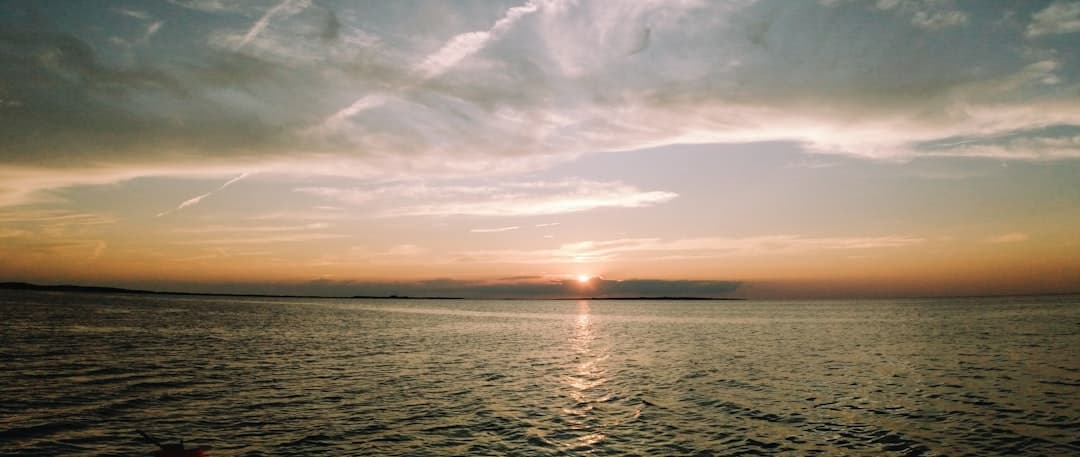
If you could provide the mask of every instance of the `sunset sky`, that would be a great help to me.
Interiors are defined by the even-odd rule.
[[[1080,2],[904,0],[738,1],[455,1],[207,0],[55,2],[0,0],[0,280],[202,291],[347,295],[390,294],[507,297],[691,295],[746,297],[858,297],[1080,292],[1080,37]]]

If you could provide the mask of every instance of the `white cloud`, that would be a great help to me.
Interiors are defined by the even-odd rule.
[[[878,0],[875,4],[876,8],[883,11],[893,11],[902,17],[909,17],[912,25],[929,30],[935,30],[964,25],[968,23],[969,17],[965,12],[950,8],[950,3],[931,0]],[[837,6],[833,4],[828,6]]]
[[[276,15],[292,15],[310,6],[311,0],[282,0],[280,3],[266,11],[235,44],[234,49],[240,49],[249,43],[270,24],[270,22]]]
[[[244,2],[233,0],[167,0],[172,4],[186,8],[210,13],[223,12],[235,12],[241,10]]]
[[[530,1],[524,5],[510,8],[489,30],[464,33],[454,36],[437,51],[423,59],[413,70],[420,78],[419,82],[436,77],[448,71],[463,60],[481,50],[490,42],[497,39],[522,17],[537,11],[537,6]],[[384,105],[388,100],[388,94],[374,93],[362,96],[346,107],[325,118],[320,124],[304,130],[308,133],[324,133],[342,127],[343,122],[360,113]],[[415,88],[416,83],[397,88],[399,93],[407,92]]]
[[[370,95],[334,115],[332,121],[364,115],[348,126],[359,131],[337,137],[371,150],[389,145],[368,135],[365,125],[384,122],[388,118],[411,118],[425,129],[415,129],[413,137],[394,144],[400,148],[444,155],[450,151],[480,151],[474,158],[462,153],[456,161],[433,161],[442,167],[508,157],[526,161],[557,151],[565,159],[590,151],[630,150],[677,143],[732,143],[785,140],[797,142],[813,152],[886,159],[906,159],[920,155],[919,143],[962,135],[995,135],[1054,124],[1076,124],[1080,107],[1075,99],[1047,97],[1040,87],[1064,80],[1053,72],[1061,66],[1047,59],[1018,69],[978,78],[956,78],[954,84],[935,79],[898,86],[923,84],[929,94],[913,97],[890,87],[888,78],[838,85],[821,77],[831,74],[850,79],[852,70],[896,66],[889,44],[875,43],[872,56],[891,56],[883,61],[844,62],[844,43],[830,43],[807,50],[785,43],[792,50],[744,48],[738,39],[720,39],[734,30],[720,18],[707,24],[674,20],[695,14],[694,8],[607,7],[594,9],[580,4],[573,11],[595,27],[580,29],[564,7],[541,4],[534,21],[514,32],[515,48],[536,52],[536,62],[548,62],[556,68],[544,70],[541,88],[550,95],[533,102],[528,91],[499,105],[493,116],[483,112],[481,96],[497,96],[504,82],[508,94],[521,84],[500,75],[521,72],[496,49],[485,53],[478,68],[461,70],[491,86],[473,94],[460,87],[421,85],[392,99]],[[637,38],[645,26],[653,34],[672,41],[649,62],[639,62],[614,50]],[[922,26],[937,28],[965,23],[968,15],[958,11],[935,9],[918,1],[919,8],[898,6]],[[728,44],[712,50],[710,57],[675,45],[699,33]],[[816,63],[791,66],[781,53],[827,53]],[[874,87],[870,93],[839,91],[837,87]],[[412,160],[412,170],[419,170],[432,162]],[[774,28],[798,28],[798,24],[772,24]],[[954,151],[942,148],[932,152],[941,156]],[[790,39],[787,43],[812,42],[816,40]],[[971,151],[956,151],[956,155],[970,155]],[[704,79],[720,82],[700,85]],[[805,92],[793,89],[805,84]]]
[[[1032,37],[1037,37],[1045,35],[1080,32],[1080,2],[1063,2],[1059,1],[1032,15],[1032,20],[1027,29],[1027,36]]]
[[[164,23],[164,21],[155,21],[147,26],[146,30],[143,36],[140,41],[145,44],[160,30]]]
[[[113,8],[110,10],[116,13],[141,20],[148,20],[152,17],[147,13],[145,11],[125,8]]]
[[[90,186],[110,184],[142,177],[168,177],[192,179],[204,179],[209,176],[217,176],[238,173],[239,164],[225,165],[219,163],[198,165],[176,166],[148,163],[118,165],[106,167],[89,166],[81,168],[51,169],[46,167],[8,166],[0,163],[0,207],[25,204],[58,203],[65,201],[49,191],[76,186]],[[274,165],[261,164],[254,167],[260,170],[276,168]],[[252,164],[247,164],[242,168],[251,168]]]
[[[335,113],[324,120],[320,125],[308,130],[307,133],[320,133],[325,131],[326,129],[340,126],[342,122],[366,110],[384,105],[387,100],[387,96],[380,94],[368,94],[356,100],[347,107]]]
[[[506,227],[488,228],[475,228],[470,230],[471,233],[495,233],[511,231],[517,230],[521,228],[520,226],[504,226]]]
[[[963,25],[967,24],[968,20],[968,16],[964,12],[955,11],[938,11],[932,12],[920,11],[915,13],[912,18],[912,24],[925,29],[933,30]]]
[[[427,79],[437,76],[449,70],[462,60],[479,51],[491,41],[497,39],[514,25],[521,18],[538,10],[538,6],[530,1],[524,5],[508,9],[505,15],[494,24],[489,30],[472,32],[460,34],[452,38],[435,53],[426,58],[417,66],[417,70]]]
[[[1059,137],[1029,137],[1001,138],[994,141],[982,141],[975,139],[963,142],[952,144],[939,155],[948,156],[993,157],[1003,159],[1052,159],[1075,158],[1080,157],[1080,135]],[[938,155],[937,151],[929,150],[926,155]]]
[[[627,193],[614,192],[583,196],[577,195],[564,195],[505,199],[490,201],[465,202],[412,206],[388,211],[382,214],[389,216],[436,216],[459,215],[488,216],[525,216],[563,214],[603,208],[635,208],[655,205],[675,198],[677,194],[669,192],[654,191]]]
[[[510,8],[491,5],[489,26],[452,3],[431,8],[467,30],[427,30],[410,21],[395,23],[394,14],[365,16],[340,10],[340,44],[320,39],[327,12],[298,0],[286,0],[256,12],[245,2],[174,0],[175,5],[222,14],[221,20],[252,20],[191,36],[191,54],[154,54],[156,42],[148,44],[146,68],[110,67],[108,55],[81,66],[60,60],[33,70],[68,86],[49,93],[93,93],[77,100],[19,99],[17,107],[0,106],[1,110],[42,124],[0,132],[14,139],[0,154],[0,204],[26,203],[46,198],[48,189],[118,181],[139,176],[197,176],[254,170],[253,163],[268,174],[344,176],[365,179],[410,179],[496,176],[533,171],[599,151],[624,151],[675,144],[791,141],[808,152],[905,161],[923,155],[1002,157],[1032,160],[1078,158],[1077,150],[1059,138],[1075,133],[1045,135],[1042,129],[1055,126],[1080,129],[1080,99],[1075,97],[1076,69],[1051,51],[1035,57],[1023,43],[1024,31],[988,26],[946,2],[882,1],[868,5],[833,1],[827,10],[812,2],[536,2]],[[1034,16],[1027,35],[1038,36],[1070,30],[1076,3],[1057,3]],[[940,29],[942,47],[931,51],[912,36],[912,24]],[[37,97],[31,76],[15,81],[8,92]],[[95,157],[76,174],[70,162]],[[73,104],[63,117],[47,107]],[[95,124],[70,113],[94,113]],[[30,136],[44,128],[62,135]],[[64,73],[88,68],[82,78]],[[843,14],[842,8],[858,8],[859,15]],[[170,30],[188,23],[170,20]],[[959,138],[972,142],[944,147]],[[988,40],[1009,45],[988,48]],[[359,37],[357,46],[343,37]],[[192,62],[179,70],[174,62]]]
[[[663,191],[643,191],[620,182],[602,182],[583,180],[564,180],[560,181],[530,181],[471,186],[413,184],[393,185],[369,189],[320,187],[300,187],[293,190],[355,205],[380,203],[386,206],[375,214],[381,217],[468,215],[479,216],[521,216],[562,214],[604,208],[633,208],[650,206],[663,203],[677,197],[675,193]]]
[[[198,204],[204,199],[214,194],[223,190],[238,181],[248,176],[248,173],[243,173],[238,176],[227,181],[216,189],[211,191],[189,199],[182,202],[175,208],[158,213],[155,217],[161,217],[194,205]]]
[[[332,227],[327,223],[307,223],[309,224],[291,225],[268,225],[254,226],[232,225],[214,225],[202,227],[184,228],[178,228],[171,230],[175,233],[196,234],[221,233],[256,233],[279,232],[289,232],[319,230]]]

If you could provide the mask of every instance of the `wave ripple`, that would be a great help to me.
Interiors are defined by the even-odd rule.
[[[1077,297],[810,302],[628,302],[295,300],[6,292],[0,296],[0,384],[0,455],[143,455],[149,448],[135,439],[136,427],[210,446],[212,456],[405,455],[1073,455],[1080,455],[1080,301]]]

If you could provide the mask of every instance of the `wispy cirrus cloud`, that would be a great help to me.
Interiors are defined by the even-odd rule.
[[[454,36],[434,53],[427,56],[411,70],[417,75],[412,83],[398,86],[395,92],[403,94],[414,89],[426,80],[436,77],[448,71],[464,59],[476,53],[504,33],[523,16],[537,11],[537,6],[530,1],[524,5],[510,8],[489,30],[468,32]],[[390,99],[390,95],[383,93],[371,93],[358,98],[346,107],[325,118],[321,123],[305,131],[307,133],[324,133],[330,129],[342,128],[344,122],[362,112],[383,106]]]
[[[1026,30],[1027,36],[1035,38],[1046,35],[1060,34],[1080,32],[1080,3],[1076,2],[1055,1],[1054,3],[1039,11],[1032,16],[1031,21]]]
[[[379,201],[392,204],[378,210],[375,214],[381,217],[466,215],[475,216],[527,216],[564,214],[604,208],[637,208],[661,204],[677,197],[676,193],[664,191],[643,191],[620,182],[601,182],[585,180],[564,180],[503,183],[477,186],[397,185],[371,189],[312,187],[299,187],[296,191],[333,199],[343,203],[362,204]]]
[[[309,224],[293,225],[214,225],[201,227],[179,228],[172,229],[173,233],[196,234],[223,233],[240,233],[244,234],[249,233],[286,232],[307,231],[324,229],[332,227],[327,223],[307,223]]]
[[[222,190],[248,176],[248,173],[243,173],[238,176],[227,181],[216,189],[189,199],[182,202],[175,208],[158,213],[155,217],[161,217],[172,213],[199,203],[204,199]]]
[[[147,25],[146,29],[143,36],[140,40],[143,44],[148,43],[153,36],[158,33],[161,28],[164,24],[164,21],[156,21]]]
[[[116,8],[111,8],[110,11],[122,15],[141,20],[150,20],[151,18],[150,14],[144,11],[135,9],[118,7]]]
[[[379,200],[414,199],[424,200],[435,199],[462,198],[475,198],[500,193],[502,188],[492,185],[445,185],[427,184],[421,183],[394,184],[368,188],[312,186],[299,187],[292,189],[297,192],[318,196],[348,204],[357,205]]]
[[[193,239],[177,241],[172,244],[180,245],[255,245],[268,244],[291,243],[325,240],[348,238],[350,235],[334,233],[286,233],[284,234],[261,235],[245,234],[237,234],[237,236],[218,238]]]
[[[112,12],[148,23],[142,36],[136,41],[141,44],[147,44],[152,37],[161,29],[165,22],[161,20],[154,20],[154,17],[145,11],[126,8],[111,8]],[[125,40],[120,40],[116,43],[123,44],[128,44]]]
[[[237,50],[244,47],[254,39],[269,25],[271,20],[276,16],[294,14],[310,6],[311,0],[282,0],[280,3],[269,9],[255,22],[251,26],[248,30],[237,42],[233,47]]]
[[[909,18],[911,24],[917,27],[929,30],[933,30],[966,25],[969,18],[968,14],[960,10],[952,8],[948,3],[917,0],[879,0],[874,3],[874,7],[880,10],[894,12],[902,17]]]
[[[416,68],[425,80],[440,75],[453,67],[464,59],[476,53],[485,47],[491,41],[497,39],[524,16],[534,13],[538,10],[538,6],[531,1],[523,5],[510,8],[489,30],[471,32],[460,34],[452,38],[435,53],[425,58]]]
[[[522,227],[518,226],[504,226],[506,227],[488,228],[478,228],[470,229],[470,233],[496,233],[519,230]]]
[[[46,190],[101,182],[70,172],[70,163],[92,157],[95,175],[120,180],[135,176],[189,176],[249,170],[257,163],[270,174],[347,176],[361,179],[487,176],[534,170],[600,151],[625,151],[673,144],[789,141],[810,153],[899,161],[930,155],[1059,161],[1080,157],[1080,149],[1058,140],[1080,133],[1080,102],[1075,95],[1077,72],[1062,44],[1047,37],[1073,32],[1075,3],[1036,5],[1017,28],[993,25],[1007,10],[1002,4],[898,1],[862,2],[542,2],[462,8],[455,4],[430,5],[429,17],[446,18],[421,25],[396,2],[330,12],[300,0],[286,0],[255,10],[248,3],[217,0],[171,0],[181,7],[130,12],[168,23],[177,43],[149,43],[139,59],[129,59],[80,30],[94,30],[93,15],[68,14],[79,24],[35,24],[27,6],[3,23],[0,78],[8,83],[2,97],[0,135],[8,140],[0,154],[0,177],[33,167],[41,175],[18,186],[0,185],[0,204],[23,203]],[[931,29],[935,52],[927,52],[927,42],[909,39],[914,26]],[[958,139],[973,139],[977,144],[947,144]]]
[[[634,238],[568,243],[553,249],[527,250],[493,250],[460,252],[454,255],[457,261],[465,263],[479,262],[488,263],[578,263],[604,261],[629,256],[655,259],[696,257],[703,258],[754,255],[774,255],[800,253],[823,250],[853,250],[895,248],[914,246],[925,242],[924,238],[909,236],[845,237],[806,237],[791,235],[772,235],[741,238],[700,238],[684,239]]]
[[[392,217],[403,216],[437,216],[460,215],[483,216],[527,216],[548,215],[572,213],[604,208],[635,208],[651,206],[668,201],[676,197],[675,193],[658,191],[640,192],[614,190],[600,192],[590,195],[561,195],[530,197],[511,197],[485,201],[455,202],[419,205],[388,210],[381,214]]]
[[[208,13],[227,12],[232,12],[240,10],[242,6],[242,2],[238,2],[230,0],[167,0],[171,4],[176,5],[181,7]]]
[[[35,224],[78,225],[95,225],[112,224],[116,222],[115,218],[105,215],[59,209],[9,209],[0,211],[0,223],[15,224]]]
[[[100,238],[103,231],[117,222],[113,216],[57,209],[11,208],[0,212],[0,257],[15,259],[28,254],[42,254],[84,260],[94,260],[101,256],[108,244]]]

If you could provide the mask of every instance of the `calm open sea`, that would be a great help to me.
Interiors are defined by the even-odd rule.
[[[0,455],[141,455],[153,448],[136,440],[135,428],[214,447],[208,456],[433,455],[1080,455],[1080,296],[796,302],[474,301],[279,299],[2,292],[0,302]]]

